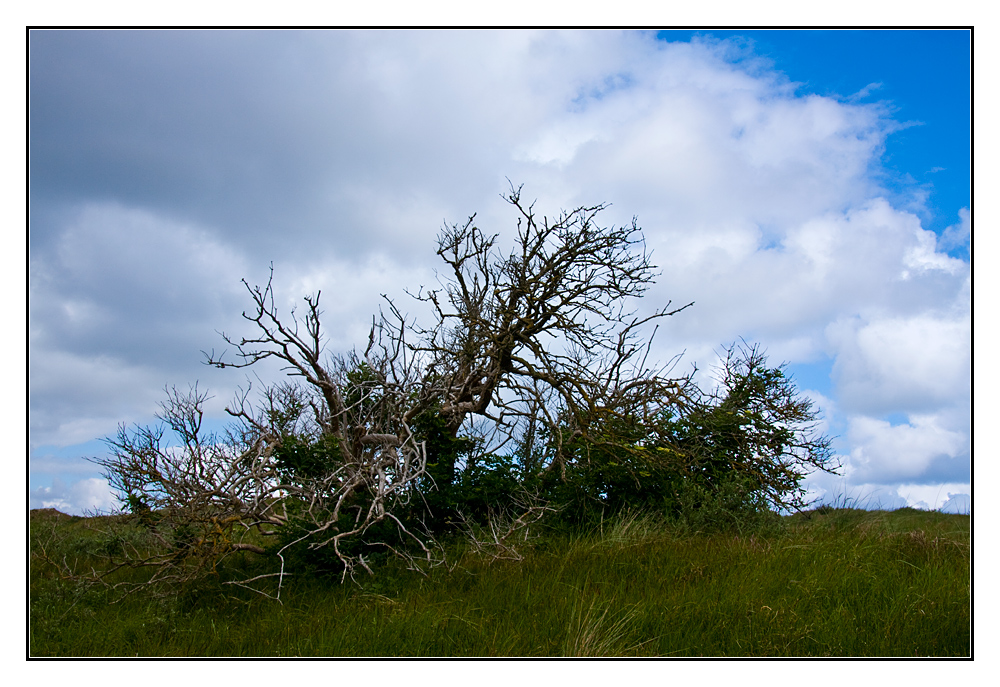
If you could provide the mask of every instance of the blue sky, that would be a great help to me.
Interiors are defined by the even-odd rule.
[[[844,98],[865,94],[857,99],[866,102],[881,100],[889,102],[894,120],[911,125],[887,138],[882,164],[903,195],[915,186],[927,192],[926,211],[921,217],[925,227],[939,233],[954,223],[954,207],[969,207],[971,200],[971,109],[970,86],[971,70],[970,33],[963,31],[919,30],[833,30],[685,31],[661,31],[659,36],[666,40],[689,40],[695,36],[751,40],[754,54],[773,60],[774,66],[800,85],[800,92]]]
[[[774,362],[787,361],[801,388],[816,400],[846,465],[843,476],[810,478],[813,496],[887,506],[968,506],[971,391],[969,33],[960,31],[453,32],[83,32],[33,32],[30,37],[29,503],[74,512],[115,504],[85,455],[96,455],[120,422],[150,423],[165,385],[210,387],[214,421],[244,377],[204,367],[200,351],[221,347],[217,331],[240,332],[241,278],[260,283],[272,262],[285,306],[322,287],[332,351],[362,344],[381,292],[405,300],[403,290],[433,281],[435,236],[440,226],[478,212],[481,224],[509,238],[514,221],[499,197],[509,176],[549,214],[584,203],[611,202],[604,221],[621,224],[636,214],[663,274],[641,307],[696,301],[659,331],[656,353],[710,370],[722,346],[742,338],[763,344]]]

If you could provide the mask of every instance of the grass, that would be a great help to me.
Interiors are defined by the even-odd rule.
[[[211,583],[162,600],[134,596],[112,605],[103,590],[83,590],[57,578],[46,565],[33,561],[30,578],[30,653],[34,656],[734,656],[967,656],[971,653],[969,516],[907,510],[890,512],[826,509],[784,517],[780,526],[750,534],[694,533],[672,527],[647,514],[620,518],[588,533],[551,532],[536,540],[521,562],[491,560],[454,541],[449,546],[449,567],[437,567],[425,577],[390,562],[356,584],[321,578],[292,578],[282,595],[283,605],[240,588]],[[32,516],[32,539],[54,526],[63,532],[65,555],[87,556],[87,520]]]

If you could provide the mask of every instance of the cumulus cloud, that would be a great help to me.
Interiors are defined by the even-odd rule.
[[[32,321],[48,323],[49,328],[33,332],[40,342],[65,341],[86,345],[96,339],[102,351],[115,341],[124,349],[131,350],[136,341],[120,339],[122,334],[160,339],[176,335],[188,322],[162,318],[162,313],[187,313],[190,320],[218,317],[232,304],[225,301],[237,292],[240,278],[248,269],[238,250],[217,240],[208,230],[142,209],[127,207],[117,203],[83,203],[63,225],[49,229],[54,235],[47,244],[33,251],[31,266],[32,316]],[[122,327],[123,320],[138,326]]]
[[[958,213],[960,221],[957,224],[947,227],[938,240],[938,249],[945,251],[966,248],[971,240],[971,214],[967,208],[961,208]]]
[[[942,512],[958,514],[970,514],[972,509],[972,500],[970,495],[966,493],[956,493],[958,494],[947,493],[948,499],[939,508]]]
[[[886,105],[809,95],[738,40],[665,43],[648,34],[621,32],[488,32],[410,32],[45,32],[32,34],[30,338],[32,445],[63,445],[110,433],[117,421],[150,416],[163,386],[200,380],[217,392],[216,413],[239,378],[203,368],[199,351],[221,345],[216,331],[245,332],[239,313],[249,305],[240,278],[263,285],[273,261],[279,305],[288,310],[306,294],[321,289],[331,353],[362,344],[383,292],[415,317],[422,314],[403,292],[434,284],[434,237],[443,222],[460,222],[476,211],[478,225],[509,242],[516,219],[499,197],[510,177],[548,215],[577,205],[610,202],[602,221],[624,225],[636,214],[662,275],[638,308],[696,303],[661,326],[654,352],[665,360],[684,350],[688,362],[710,370],[721,346],[745,337],[793,364],[832,360],[834,388],[814,392],[847,429],[842,448],[856,484],[938,477],[953,481],[967,455],[971,315],[969,262],[958,248],[968,239],[969,212],[939,238],[922,228],[915,194],[902,205],[878,169],[887,138],[900,128]],[[906,425],[886,422],[892,413],[908,415]]]
[[[106,481],[99,478],[89,478],[66,484],[61,478],[55,478],[51,486],[33,488],[29,494],[29,508],[52,508],[71,515],[83,515],[97,511],[106,512],[118,509],[120,505]]]
[[[933,471],[939,484],[943,475],[968,477],[967,436],[944,425],[940,417],[934,415],[922,416],[911,416],[908,424],[893,425],[887,421],[864,417],[852,417],[848,423],[848,437],[853,447],[849,460],[847,474],[853,481],[879,484],[913,482]]]
[[[852,508],[886,510],[892,510],[908,506],[907,500],[898,494],[896,486],[859,482],[854,481],[843,475],[833,475],[825,473],[817,473],[807,480],[807,502],[814,507],[823,504],[841,508]]]
[[[29,395],[32,405],[29,421],[32,443],[59,446],[82,443],[107,433],[119,423],[139,420],[149,415],[159,399],[163,385],[163,372],[151,366],[132,365],[120,359],[102,355],[88,356],[65,351],[36,348],[32,353],[29,369]]]
[[[907,506],[927,510],[940,510],[944,512],[967,514],[971,512],[970,484],[966,483],[954,483],[944,482],[930,485],[922,484],[902,484],[897,487],[897,493],[907,501]]]
[[[203,230],[118,204],[90,204],[80,207],[55,236],[31,255],[29,393],[31,404],[30,425],[33,444],[65,445],[89,440],[113,430],[117,423],[150,416],[166,384],[184,385],[206,374],[199,353],[220,341],[215,329],[233,321],[241,309],[239,276],[246,268],[241,255],[219,243]]]
[[[968,397],[971,386],[971,316],[967,313],[957,318],[936,316],[928,313],[909,317],[886,317],[863,322],[860,317],[837,321],[828,328],[830,338],[837,351],[834,373],[842,406],[848,411],[872,413],[907,412],[925,412],[941,405],[958,402]]]

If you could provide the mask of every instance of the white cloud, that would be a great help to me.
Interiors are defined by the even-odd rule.
[[[837,355],[834,371],[840,403],[846,413],[925,412],[943,404],[951,405],[969,398],[971,383],[971,313],[966,312],[957,317],[940,316],[929,313],[906,317],[885,317],[865,322],[859,317],[839,319],[828,327],[827,333]]]
[[[60,478],[55,478],[51,486],[32,489],[29,498],[29,508],[52,508],[71,515],[83,515],[95,511],[108,512],[119,508],[120,504],[105,480],[98,478],[89,478],[66,484]]]
[[[275,267],[276,289],[283,297],[287,313],[294,306],[300,313],[305,307],[303,296],[320,292],[320,305],[330,354],[343,353],[353,348],[363,348],[367,344],[373,317],[381,309],[388,313],[387,303],[381,294],[389,296],[411,323],[417,311],[427,316],[426,306],[404,294],[404,287],[415,293],[421,285],[436,286],[433,273],[416,260],[413,265],[399,264],[383,255],[373,255],[363,261],[329,260],[305,269],[293,264],[283,264]],[[242,327],[248,332],[249,323]]]
[[[970,487],[969,483],[947,483],[926,485],[922,484],[904,484],[897,486],[897,493],[906,500],[908,506],[928,510],[940,510],[953,513],[971,513],[971,504]]]
[[[960,219],[959,223],[949,226],[938,239],[938,245],[940,250],[945,250],[963,247],[971,240],[971,214],[967,208],[961,208],[958,213]]]
[[[209,349],[220,341],[216,330],[239,314],[239,278],[245,266],[241,256],[213,239],[205,231],[158,217],[152,213],[109,204],[82,206],[52,244],[34,252],[31,259],[29,346],[30,443],[62,446],[90,440],[113,432],[118,423],[148,418],[154,411],[166,384],[184,385],[211,374],[202,364],[201,349]]]
[[[874,82],[869,84],[850,96],[850,101],[857,101],[865,98],[870,95],[874,91],[879,90],[883,88],[883,83],[879,82]]]
[[[822,504],[842,508],[852,508],[886,510],[893,510],[908,505],[906,499],[898,494],[895,486],[889,485],[862,483],[855,482],[841,475],[832,475],[825,473],[816,473],[804,481],[807,488],[807,501],[815,507]]]
[[[34,403],[28,419],[33,445],[64,446],[86,442],[112,432],[118,423],[135,421],[154,413],[164,385],[163,372],[150,366],[132,365],[120,359],[102,355],[86,356],[67,351],[35,348],[32,352],[29,368],[29,396]]]
[[[723,61],[722,50],[707,44],[674,45],[641,55],[629,86],[564,117],[577,130],[588,128],[601,135],[581,148],[567,173],[584,185],[587,192],[612,193],[616,200],[655,206],[655,215],[640,214],[647,221],[688,230],[736,222],[768,227],[778,222],[793,223],[868,197],[873,186],[865,171],[887,132],[879,110],[872,106],[849,106],[819,97],[796,98],[789,84],[769,74],[757,78]]]
[[[806,398],[812,402],[814,410],[818,418],[814,428],[816,433],[825,436],[830,436],[833,432],[833,426],[837,416],[836,405],[832,399],[814,390],[798,388],[800,395]]]
[[[63,296],[59,303],[68,302],[65,313],[71,321],[96,327],[109,323],[108,317],[122,314],[106,312],[111,308],[126,310],[127,316],[143,318],[160,310],[173,313],[182,308],[201,313],[239,288],[239,279],[247,270],[243,254],[218,240],[207,229],[185,222],[180,222],[148,210],[126,207],[116,203],[87,203],[78,206],[65,224],[60,227],[52,245],[34,251],[32,265],[32,291],[46,298],[38,307],[51,307],[53,296]],[[72,295],[57,292],[70,286],[73,290]]]
[[[733,40],[664,44],[647,35],[615,32],[485,32],[182,34],[184,60],[168,35],[151,35],[141,49],[143,79],[101,71],[85,108],[67,104],[65,113],[98,113],[65,125],[67,170],[101,152],[70,184],[73,198],[90,197],[92,184],[120,202],[88,202],[32,230],[31,315],[32,443],[67,443],[113,432],[111,421],[150,413],[162,385],[203,380],[221,400],[240,379],[203,368],[199,351],[221,345],[215,330],[246,332],[238,313],[249,305],[238,279],[263,284],[272,260],[283,307],[320,288],[332,353],[363,343],[381,292],[418,314],[401,290],[433,285],[434,237],[443,220],[459,222],[475,211],[484,230],[510,238],[516,219],[498,197],[510,177],[548,215],[579,204],[612,202],[602,221],[621,225],[637,215],[663,274],[639,307],[697,303],[662,325],[654,352],[665,360],[686,348],[685,362],[711,368],[720,346],[744,338],[762,343],[779,363],[833,358],[836,385],[820,405],[850,419],[845,447],[859,480],[915,479],[946,457],[961,461],[968,426],[947,418],[968,404],[971,372],[970,263],[941,252],[968,240],[969,212],[938,241],[879,184],[879,158],[888,135],[899,128],[884,105],[859,103],[875,83],[848,102],[797,93],[796,86]],[[893,427],[883,420],[890,413],[911,414],[909,424]],[[85,50],[73,51],[73,65],[94,69]],[[130,192],[137,174],[163,183]],[[115,92],[128,107],[107,109]],[[161,116],[145,119],[125,116],[150,110]],[[117,50],[132,53],[125,35]]]
[[[942,253],[937,252],[937,236],[931,231],[921,230],[916,233],[917,244],[909,248],[904,255],[903,263],[909,269],[901,273],[904,279],[910,277],[910,270],[921,272],[935,270],[939,270],[949,273],[955,273],[964,269],[965,263]]]
[[[972,508],[972,501],[970,493],[949,493],[947,495],[947,500],[938,508],[943,512],[961,514],[971,514]]]
[[[848,418],[848,439],[853,447],[847,463],[846,474],[852,482],[885,484],[914,481],[929,471],[935,461],[967,457],[968,437],[965,433],[948,428],[943,418],[934,415],[926,416],[911,416],[908,424],[894,425],[886,421],[863,416]]]

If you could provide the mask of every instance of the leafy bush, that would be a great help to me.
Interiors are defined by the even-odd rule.
[[[698,529],[758,526],[773,520],[775,510],[804,506],[801,480],[809,469],[831,470],[829,439],[816,433],[816,414],[809,400],[801,397],[781,367],[769,367],[762,351],[755,347],[730,348],[719,375],[719,387],[711,393],[689,390],[690,400],[646,418],[605,410],[592,421],[588,432],[568,440],[562,474],[551,471],[540,478],[547,496],[564,508],[563,516],[581,523],[635,509],[653,509]]]

